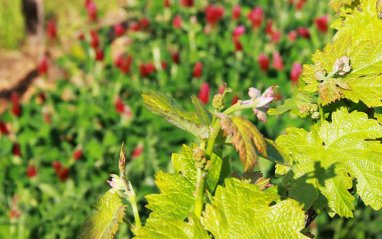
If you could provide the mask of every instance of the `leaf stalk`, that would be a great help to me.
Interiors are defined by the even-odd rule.
[[[205,183],[207,175],[207,171],[204,170],[200,168],[197,169],[196,199],[194,209],[194,213],[197,218],[200,219],[203,209],[204,205]],[[214,117],[212,123],[213,127],[209,130],[211,131],[210,136],[207,142],[207,146],[205,152],[206,156],[209,158],[211,157],[216,139],[220,131],[220,119],[215,116]],[[205,144],[204,141],[201,145],[201,149],[205,147]]]

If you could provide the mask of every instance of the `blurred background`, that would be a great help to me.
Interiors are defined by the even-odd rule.
[[[141,93],[151,90],[159,90],[173,97],[187,110],[192,111],[191,96],[196,95],[211,109],[212,98],[227,84],[233,91],[228,97],[227,105],[248,98],[248,87],[255,87],[263,90],[272,85],[278,85],[274,107],[292,95],[303,65],[310,62],[311,54],[331,41],[334,31],[329,27],[335,16],[328,5],[329,0],[237,0],[211,1],[205,0],[88,0],[0,0],[0,238],[75,238],[79,235],[84,219],[93,212],[91,205],[108,187],[109,174],[118,172],[118,158],[121,144],[124,140],[128,159],[127,176],[135,188],[143,218],[149,215],[144,195],[157,192],[154,175],[160,170],[172,172],[171,153],[179,152],[182,144],[188,144],[196,139],[145,109],[142,103]],[[358,200],[353,219],[330,218],[325,214],[320,214],[310,228],[317,238],[382,238],[382,214],[375,212]],[[268,116],[268,123],[259,122],[250,112],[242,113],[251,120],[267,138],[274,139],[290,126],[309,128],[310,120],[298,118],[287,114],[280,116]],[[274,182],[280,182],[281,178],[275,178],[273,163],[260,158],[257,168]],[[234,170],[243,171],[234,148],[227,148],[224,153],[230,155]],[[126,227],[122,224],[116,238],[131,238]]]

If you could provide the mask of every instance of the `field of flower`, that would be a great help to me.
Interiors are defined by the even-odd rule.
[[[11,91],[6,111],[0,113],[0,213],[0,238],[77,238],[81,231],[84,219],[93,213],[92,203],[109,188],[110,172],[117,172],[120,149],[123,141],[127,157],[126,174],[137,195],[138,208],[145,219],[151,211],[144,206],[148,203],[143,196],[159,191],[153,181],[159,170],[175,172],[171,162],[171,153],[180,151],[182,144],[189,144],[196,139],[145,108],[142,95],[150,90],[158,90],[175,99],[188,111],[195,111],[190,99],[194,95],[211,110],[213,96],[224,91],[227,86],[234,92],[226,98],[227,105],[233,105],[240,100],[248,99],[248,88],[254,87],[262,91],[276,84],[272,108],[279,106],[286,99],[292,96],[302,70],[302,65],[311,63],[311,55],[331,41],[335,32],[330,26],[335,14],[329,7],[326,0],[230,0],[220,1],[198,0],[127,0],[118,10],[122,15],[107,18],[109,12],[93,0],[81,1],[75,9],[83,24],[64,29],[65,16],[52,6],[53,2],[59,7],[59,1],[45,1],[50,5],[44,16],[46,54],[38,62],[38,75],[33,86],[34,94],[30,97],[23,97],[21,92]],[[347,220],[337,217],[331,218],[325,214],[320,215],[309,228],[318,238],[382,238],[382,214],[374,211],[359,201],[353,219]],[[293,126],[307,128],[309,120],[299,118],[288,114],[264,117],[247,112],[241,114],[253,122],[266,138],[274,139],[284,133],[285,128]],[[260,157],[256,167],[274,182],[280,181],[274,174],[274,164]],[[63,76],[52,81],[48,77],[53,66],[63,70]],[[128,238],[132,236],[127,226],[122,224],[116,238]],[[231,163],[233,168],[242,172],[244,166],[237,160]],[[226,154],[237,158],[236,149],[226,149]],[[59,57],[51,57],[57,49],[63,52]],[[312,114],[312,120],[319,116]]]

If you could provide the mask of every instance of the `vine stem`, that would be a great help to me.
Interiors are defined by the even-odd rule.
[[[205,185],[205,181],[207,174],[205,171],[199,168],[197,170],[197,184],[196,189],[197,191],[196,196],[196,200],[194,210],[194,212],[197,218],[200,219],[202,212],[204,204],[204,195]]]
[[[238,102],[225,110],[223,113],[223,114],[228,115],[236,111],[252,108],[256,107],[257,106],[252,103],[248,104],[245,104],[247,103],[242,104],[242,101],[240,101]]]
[[[125,185],[125,194],[124,192],[125,197],[130,203],[133,210],[134,218],[136,224],[136,228],[138,229],[142,227],[137,204],[136,199],[136,195],[134,190],[130,182],[126,183],[126,178],[127,177],[123,176],[123,180]]]
[[[207,175],[207,171],[199,168],[197,170],[196,199],[194,209],[194,213],[198,220],[199,219],[200,219],[203,209],[204,204],[205,184],[206,179]],[[214,116],[212,126],[213,124],[213,126],[210,131],[210,136],[207,142],[207,146],[205,151],[205,155],[209,158],[211,157],[213,150],[213,149],[215,142],[220,130],[220,119],[219,119]],[[204,149],[205,145],[205,141],[201,144],[201,148]]]
[[[138,210],[135,191],[134,191],[133,187],[129,181],[127,181],[126,175],[125,170],[126,172],[126,158],[124,148],[124,142],[123,142],[121,147],[119,163],[120,177],[123,183],[124,187],[124,191],[123,195],[130,203],[132,207],[137,230],[138,229],[142,227],[142,226]]]
[[[319,108],[320,118],[321,122],[324,122],[324,113],[321,105],[319,104],[318,103]]]
[[[129,200],[131,204],[133,211],[134,217],[136,224],[137,229],[141,228],[142,226],[141,222],[137,205],[136,200],[136,196],[134,190],[130,187]]]

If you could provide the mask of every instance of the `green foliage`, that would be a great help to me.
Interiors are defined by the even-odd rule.
[[[294,8],[284,1],[275,1],[275,5],[263,0],[255,4],[251,1],[241,2],[242,12],[239,21],[232,21],[231,14],[236,1],[210,2],[225,9],[224,17],[209,36],[203,30],[206,26],[205,1],[195,1],[195,8],[183,8],[173,1],[170,8],[163,8],[163,1],[140,1],[94,0],[98,9],[98,20],[90,23],[83,1],[61,1],[58,9],[56,1],[44,1],[45,20],[53,20],[57,27],[57,39],[51,41],[44,32],[48,59],[48,75],[40,76],[40,83],[31,99],[29,93],[24,94],[21,117],[13,116],[10,107],[0,117],[10,131],[10,135],[0,135],[0,171],[5,172],[0,177],[0,238],[75,238],[79,235],[84,218],[92,213],[91,203],[110,187],[104,182],[109,173],[119,169],[112,159],[118,157],[119,145],[124,140],[127,153],[126,175],[137,191],[136,200],[143,220],[148,217],[150,210],[141,210],[146,202],[143,196],[157,192],[154,175],[160,171],[172,170],[169,154],[178,150],[178,146],[195,140],[198,144],[203,142],[160,119],[142,106],[141,93],[153,89],[160,90],[172,97],[187,111],[204,111],[198,100],[187,101],[193,94],[197,95],[201,85],[207,81],[211,87],[209,101],[225,81],[240,99],[247,95],[247,87],[266,88],[274,84],[281,85],[278,91],[284,99],[292,93],[289,72],[294,62],[306,62],[315,48],[323,45],[334,34],[331,30],[325,36],[318,33],[313,24],[314,18],[328,13],[327,4],[321,1],[317,4],[307,2],[299,13],[300,18],[296,20]],[[0,0],[1,24],[0,32],[5,34],[0,42],[16,35],[23,36],[20,0]],[[204,189],[213,194],[217,184],[222,184],[225,177],[231,173],[230,159],[233,159],[232,168],[241,171],[239,156],[231,148],[219,151],[222,143],[214,147],[214,151],[223,161],[219,181],[214,166],[208,171]],[[256,125],[263,134],[273,138],[289,123],[298,126],[305,124],[302,120],[290,121],[287,115],[281,123],[274,117],[267,124]],[[281,71],[271,66],[267,72],[260,71],[257,57],[261,52],[270,57],[276,51],[280,52],[284,67]],[[122,37],[115,37],[112,25],[123,22],[125,29],[140,21],[144,15],[151,23],[147,28],[136,31],[127,30]],[[255,5],[262,7],[266,16],[259,30],[252,30],[252,23],[245,17]],[[286,33],[301,26],[311,27],[312,40],[299,37],[294,43],[288,40]],[[114,64],[116,54],[129,54],[134,58],[129,73],[122,72]],[[97,31],[99,43],[98,50],[103,49],[105,58],[103,62],[94,61],[95,49],[91,47],[91,30]],[[244,50],[237,52],[231,33],[238,25],[243,25],[247,32],[239,38]],[[282,34],[278,42],[273,42],[265,32],[265,19],[273,19],[273,32]],[[51,164],[59,162],[69,173],[67,180],[62,180]],[[140,73],[141,63],[154,63],[155,71],[145,76]],[[10,217],[13,196],[21,198],[16,205],[21,213],[20,217]],[[192,71],[197,61],[203,64],[203,69],[200,78],[193,77]],[[183,18],[181,28],[175,29],[171,23],[176,15]],[[124,224],[116,237],[130,237],[131,233]],[[29,165],[34,166],[38,174],[28,179],[26,172]],[[17,142],[21,149],[21,157],[12,155],[12,146]],[[282,157],[276,149],[271,156],[272,146],[267,146],[267,157]],[[171,62],[171,56],[176,51],[180,56],[180,63]],[[73,156],[78,149],[82,151],[82,156],[77,160]],[[228,107],[234,95],[230,93],[225,100]],[[252,120],[251,112],[244,112],[242,116]],[[117,108],[116,99],[121,99],[123,105]],[[263,169],[269,171],[273,163],[268,163]],[[56,74],[57,64],[64,74]],[[77,40],[79,33],[84,34],[84,40]],[[132,214],[130,210],[125,216],[131,220]],[[3,96],[8,97],[12,89],[7,90]],[[115,47],[115,42],[122,42],[123,46]],[[16,87],[17,91],[23,91],[24,87]],[[9,41],[18,46],[20,41]],[[161,63],[166,63],[167,68],[162,68]],[[135,2],[135,7],[129,4]]]
[[[290,187],[288,195],[303,204],[306,210],[313,206],[318,212],[324,209],[331,215],[337,214],[343,217],[352,217],[354,196],[348,190],[353,189],[354,193],[359,195],[366,204],[377,210],[381,208],[382,204],[380,196],[382,192],[382,146],[377,139],[382,137],[382,127],[376,120],[368,119],[367,114],[360,112],[349,113],[344,107],[332,114],[332,122],[324,121],[320,124],[312,127],[311,133],[302,129],[292,128],[287,129],[288,134],[279,137],[276,141],[278,145],[291,155],[293,161],[290,167],[278,165],[277,172],[286,175],[282,185]],[[352,186],[355,179],[356,188]]]
[[[201,220],[206,229],[216,238],[307,238],[299,232],[304,228],[305,222],[305,216],[301,206],[297,202],[292,199],[283,200],[281,201],[276,188],[272,187],[262,191],[259,186],[241,181],[237,179],[226,179],[224,187],[218,186],[211,203],[206,205],[206,209]]]
[[[163,220],[161,219],[150,220],[143,228],[137,231],[136,235],[133,239],[140,239],[138,238],[144,239],[148,238],[157,239],[171,239],[175,238],[180,239],[192,239],[196,238],[201,239],[209,239],[210,237],[201,224],[199,220],[195,220],[195,219],[191,217],[187,219],[189,222],[187,223],[182,220],[170,219]]]
[[[331,8],[332,8],[336,11],[338,11],[339,10],[341,6],[345,5],[349,5],[353,3],[356,0],[331,0],[329,4]]]
[[[176,219],[183,220],[189,216],[191,212],[193,206],[195,202],[195,198],[193,194],[195,190],[195,185],[196,181],[193,182],[179,174],[173,174],[165,173],[160,170],[156,176],[155,182],[162,194],[153,194],[146,196],[147,201],[148,203],[147,208],[153,211],[150,215],[150,221],[152,217],[153,218],[170,219]]]
[[[21,42],[24,37],[25,33],[24,20],[22,12],[22,0],[0,0],[0,48],[17,48]]]
[[[258,171],[248,171],[244,172],[244,175],[242,176],[236,171],[234,171],[231,175],[231,177],[236,178],[245,182],[252,183],[250,184],[255,184],[260,187],[258,188],[261,190],[263,190],[271,186],[270,181],[270,179],[265,179],[262,173]]]
[[[159,218],[179,219],[182,220],[188,217],[191,213],[195,200],[194,193],[196,189],[197,175],[197,170],[195,166],[195,163],[192,157],[192,148],[191,148],[183,144],[181,154],[172,154],[172,160],[176,173],[176,174],[165,173],[161,171],[157,174],[155,182],[162,194],[154,194],[146,196],[148,203],[147,208],[153,211],[150,215],[149,220]],[[219,180],[223,161],[218,155],[213,154],[211,158],[211,168],[206,179],[206,187],[209,192],[213,193]],[[176,207],[173,205],[179,205]]]
[[[147,94],[142,94],[144,101],[145,106],[152,112],[161,116],[168,120],[171,123],[193,134],[197,137],[202,138],[208,138],[208,126],[211,122],[212,117],[210,113],[205,108],[201,101],[194,96],[192,97],[192,101],[196,109],[196,112],[186,112],[175,100],[168,96],[160,92],[149,91]]]
[[[253,123],[244,117],[232,114],[240,110],[252,109],[259,120],[266,123],[266,114],[273,99],[273,85],[262,94],[258,89],[251,87],[249,91],[250,100],[241,100],[226,109],[224,103],[227,91],[214,97],[214,113],[209,113],[206,107],[193,95],[192,102],[197,112],[187,112],[172,98],[160,92],[151,91],[143,96],[145,105],[149,110],[199,138],[199,145],[183,146],[180,154],[174,153],[172,158],[175,174],[158,172],[155,182],[161,193],[146,196],[151,213],[144,226],[139,223],[131,229],[137,238],[306,238],[310,236],[307,228],[318,214],[325,211],[332,217],[337,214],[341,217],[353,217],[357,197],[377,211],[382,207],[382,140],[381,112],[379,108],[372,111],[372,107],[382,107],[382,39],[379,14],[382,7],[380,2],[361,0],[359,7],[355,1],[343,1],[331,0],[330,5],[339,13],[340,19],[333,26],[338,29],[334,42],[326,45],[323,51],[317,50],[312,57],[313,64],[304,65],[303,74],[294,95],[276,108],[269,111],[270,115],[279,115],[288,112],[304,118],[310,115],[312,125],[310,131],[294,127],[286,129],[287,134],[279,136],[275,142],[264,137]],[[257,165],[258,154],[276,163],[276,174],[283,177],[279,186],[275,186],[260,172],[250,170]],[[223,156],[222,147],[231,143],[239,153],[241,161],[244,165],[244,173],[232,172],[228,158]],[[368,31],[372,37],[367,38]]]
[[[338,40],[344,35],[351,34],[354,44],[357,45],[360,43],[367,41],[375,42],[381,40],[382,36],[382,22],[378,15],[381,11],[381,5],[379,2],[379,9],[377,9],[378,5],[376,0],[362,0],[360,5],[352,9],[348,9],[341,12],[338,19],[336,19],[332,25],[332,27],[338,30],[334,37],[334,40]]]
[[[310,92],[318,92],[322,100],[322,104],[326,105],[342,98],[346,98],[351,100],[356,103],[361,101],[370,107],[381,106],[381,100],[382,79],[380,73],[380,69],[382,62],[382,40],[376,41],[366,41],[355,45],[351,34],[346,34],[332,44],[328,44],[325,48],[323,52],[318,51],[314,54],[312,59],[315,65],[305,65],[302,80],[307,84],[300,89]],[[344,56],[348,56],[350,60],[351,71],[342,76],[333,71],[337,60]],[[328,76],[325,74],[331,72]]]
[[[126,205],[123,205],[121,198],[115,190],[111,189],[106,194],[102,196],[95,202],[94,206],[97,212],[86,219],[83,226],[83,230],[79,238],[82,239],[109,239],[114,238],[115,233],[118,231],[119,225],[123,218],[125,210]]]
[[[7,115],[1,118],[11,127],[11,135],[1,142],[0,155],[11,154],[13,142],[16,138],[22,149],[22,159],[17,155],[11,160],[1,160],[5,174],[0,177],[4,181],[5,197],[0,196],[0,201],[6,201],[10,195],[25,193],[35,189],[31,202],[22,204],[24,218],[13,218],[23,231],[27,211],[40,210],[46,215],[42,223],[60,222],[59,227],[72,219],[72,215],[61,214],[40,203],[40,196],[46,201],[60,202],[60,191],[75,202],[75,208],[100,191],[92,179],[96,177],[98,182],[105,180],[106,172],[115,170],[107,164],[116,154],[116,143],[125,139],[132,157],[123,157],[119,164],[120,176],[114,175],[111,184],[113,188],[96,202],[97,212],[85,221],[81,238],[113,238],[122,219],[137,238],[302,238],[315,214],[325,210],[331,215],[352,217],[356,196],[375,209],[382,207],[381,194],[381,110],[370,108],[381,106],[381,69],[382,51],[380,14],[382,1],[331,0],[331,6],[337,10],[340,18],[333,26],[338,29],[334,42],[313,55],[313,64],[304,66],[304,74],[293,97],[269,113],[276,115],[289,111],[301,117],[311,116],[311,131],[293,128],[275,142],[263,137],[272,137],[283,129],[283,124],[274,117],[267,131],[264,124],[254,125],[247,114],[237,111],[251,108],[262,122],[266,122],[266,113],[273,98],[273,86],[263,94],[252,86],[255,78],[259,87],[281,83],[280,91],[289,96],[288,70],[273,69],[263,73],[255,63],[259,53],[272,54],[277,50],[288,56],[284,69],[290,69],[288,63],[306,61],[309,50],[302,51],[298,46],[320,46],[316,32],[311,29],[311,40],[299,38],[294,44],[283,36],[278,43],[268,34],[259,34],[245,17],[253,6],[242,5],[243,14],[236,23],[226,11],[234,6],[230,1],[215,3],[226,8],[225,23],[211,27],[205,20],[205,2],[197,0],[194,8],[180,8],[177,4],[165,9],[161,1],[135,1],[138,7],[145,5],[147,12],[129,5],[128,11],[139,19],[143,16],[150,18],[150,25],[139,31],[128,31],[129,41],[119,53],[127,52],[137,59],[126,74],[111,66],[114,59],[110,58],[109,38],[101,39],[100,46],[106,53],[104,62],[93,62],[94,52],[87,39],[78,43],[81,54],[76,53],[73,61],[66,62],[72,70],[69,78],[87,78],[76,85],[66,79],[59,83],[55,93],[47,93],[43,108],[35,105],[23,107],[23,115],[19,118]],[[223,79],[240,95],[243,88],[251,87],[250,100],[241,100],[224,111],[223,99],[214,97],[216,109],[212,112],[195,96],[183,107],[167,94],[182,100],[196,93],[200,85],[208,81],[212,92],[216,92]],[[54,174],[53,168],[38,171],[41,175],[19,182],[26,169],[12,166],[19,164],[36,164],[38,169],[51,164],[53,160],[62,161],[70,172],[70,178],[59,189],[50,183],[38,181]],[[169,160],[159,161],[177,145],[191,140],[176,130],[170,130],[141,107],[140,92],[149,92],[143,94],[144,104],[149,110],[197,137],[198,142],[172,155],[173,168],[169,165],[170,174],[160,170]],[[250,169],[256,166],[258,155],[277,163],[277,174],[284,175],[280,187],[270,185],[270,179]],[[291,25],[284,9],[291,9],[285,1],[273,1],[275,16],[272,31],[276,33],[288,31],[301,24]],[[244,165],[244,174],[232,171],[226,148],[230,143],[235,147]],[[153,211],[142,225],[139,213],[141,208],[140,199],[147,194],[147,208]],[[78,233],[59,228],[64,234],[58,234],[47,225],[48,238],[65,238]],[[232,42],[232,31],[240,23],[249,31]],[[178,15],[184,18],[179,29],[171,28],[171,18]],[[98,25],[100,21],[91,26],[105,36],[113,35],[110,30]],[[149,62],[154,67],[148,75],[140,73],[143,62]],[[191,69],[199,61],[203,65],[202,74],[192,76]],[[83,149],[83,160],[74,160],[73,151],[78,148]],[[291,15],[313,22],[310,15],[293,11]],[[50,113],[52,122],[43,124],[41,111]],[[121,198],[127,199],[133,212],[124,214],[125,207]],[[169,51],[180,55],[180,62],[171,62]],[[160,193],[152,194],[154,172]],[[147,90],[162,86],[166,94]],[[8,208],[0,203],[0,214],[6,215]],[[43,237],[38,231],[24,237]],[[70,99],[62,100],[65,90],[70,92]],[[210,35],[204,34],[202,29],[211,30]],[[239,42],[243,50],[234,50]],[[268,1],[263,0],[257,3],[264,6]],[[136,144],[146,147],[134,150]],[[64,209],[73,209],[68,202]],[[136,196],[131,181],[138,190]],[[272,8],[266,8],[265,13],[272,12]],[[6,235],[0,227],[0,236]],[[31,210],[23,205],[33,205]],[[134,223],[128,219],[134,215]],[[166,62],[168,68],[160,67]],[[195,111],[187,111],[193,106]]]
[[[301,117],[305,117],[308,113],[300,112],[300,110],[304,105],[309,104],[315,103],[316,101],[315,97],[308,93],[310,92],[295,91],[294,95],[290,98],[284,101],[282,105],[280,105],[276,108],[272,108],[268,110],[268,114],[271,115],[278,115],[282,114],[286,112],[297,115]]]
[[[180,154],[174,153],[172,156],[172,161],[175,171],[183,177],[187,179],[194,184],[197,180],[197,169],[195,166],[195,162],[192,157],[192,152],[193,148],[197,147],[194,143],[191,148],[183,144]],[[220,178],[225,178],[223,177],[227,175],[221,175],[223,165],[224,163],[224,167],[230,167],[229,162],[225,161],[225,162],[216,154],[213,153],[210,158],[211,162],[211,167],[208,174],[206,179],[207,189],[209,192],[213,193],[218,182]]]

